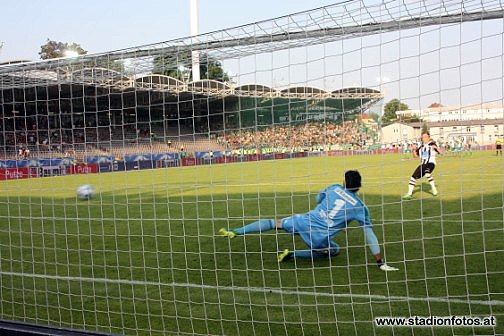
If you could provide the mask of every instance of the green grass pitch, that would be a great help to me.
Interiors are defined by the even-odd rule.
[[[504,161],[490,152],[476,152],[471,156],[440,158],[434,174],[440,195],[434,198],[429,192],[429,185],[422,179],[412,201],[401,201],[410,175],[418,162],[414,160],[403,160],[401,155],[324,157],[71,176],[0,182],[0,318],[125,334],[156,335],[168,334],[257,335],[345,335],[390,334],[399,335],[504,334],[504,210]],[[343,249],[340,255],[330,260],[276,262],[277,252],[285,248],[303,248],[301,240],[282,233],[271,232],[230,239],[215,235],[220,227],[236,227],[260,218],[280,218],[313,208],[316,193],[328,185],[341,182],[343,171],[357,168],[363,176],[362,198],[369,207],[387,264],[401,268],[399,272],[385,273],[377,269],[356,223],[335,239]],[[497,328],[377,328],[372,321],[375,316],[410,316],[449,315],[497,316]],[[76,200],[75,189],[82,184],[92,184],[98,191],[90,202]]]

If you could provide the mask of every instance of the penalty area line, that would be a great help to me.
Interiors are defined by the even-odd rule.
[[[83,282],[116,284],[167,287],[194,288],[238,292],[271,293],[285,295],[307,296],[337,298],[354,299],[356,298],[361,299],[387,301],[431,302],[454,304],[470,304],[486,306],[504,306],[504,301],[500,300],[492,300],[486,301],[482,300],[456,299],[437,297],[420,297],[398,296],[391,296],[367,294],[359,294],[331,293],[291,290],[286,290],[278,288],[245,287],[233,286],[218,286],[198,284],[170,282],[168,283],[148,281],[144,281],[119,279],[96,278],[61,276],[39,274],[23,273],[0,271],[0,275],[5,276],[25,277],[32,278]],[[336,304],[349,304],[347,303],[333,303]]]

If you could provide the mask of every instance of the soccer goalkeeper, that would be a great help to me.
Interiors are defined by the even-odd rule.
[[[373,231],[368,209],[358,197],[357,193],[361,186],[361,176],[359,172],[351,170],[345,173],[343,186],[336,184],[321,191],[318,195],[316,200],[318,204],[316,208],[305,214],[295,215],[279,220],[267,219],[257,221],[237,229],[220,229],[219,234],[233,238],[237,235],[268,231],[274,229],[282,229],[294,235],[299,235],[310,249],[291,251],[287,249],[278,255],[278,260],[282,262],[292,258],[307,258],[312,259],[325,258],[338,255],[340,251],[339,245],[333,241],[334,237],[346,228],[348,224],[354,220],[358,221],[363,231],[365,239],[380,269],[384,271],[397,271],[398,269],[387,265],[382,258],[377,237]]]

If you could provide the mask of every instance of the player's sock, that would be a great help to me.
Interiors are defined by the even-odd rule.
[[[237,234],[241,235],[249,233],[261,232],[271,230],[275,228],[275,221],[271,219],[263,219],[265,220],[260,220],[249,224],[237,229],[233,229],[232,231]]]
[[[431,186],[431,190],[433,195],[436,196],[438,194],[433,177],[430,173],[426,173],[425,175],[427,179]]]
[[[408,186],[408,194],[411,195],[413,194],[413,191],[416,185],[416,179],[412,177],[411,176]]]
[[[292,253],[292,257],[296,258],[313,259],[321,259],[326,258],[330,255],[329,254],[319,253],[312,250],[297,250],[290,252]]]
[[[431,191],[433,196],[437,196],[438,194],[437,188],[436,187],[434,183],[431,183]]]

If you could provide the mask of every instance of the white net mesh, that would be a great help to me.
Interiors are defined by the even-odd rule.
[[[503,77],[503,7],[499,1],[348,2],[204,35],[103,54],[0,66],[1,131],[0,136],[0,310],[2,319],[125,334],[248,334],[252,335],[403,334],[502,334],[503,296],[503,239],[504,161],[495,146],[504,132]],[[358,169],[364,179],[360,197],[367,204],[384,259],[400,271],[386,273],[377,268],[358,224],[352,223],[334,239],[341,249],[340,256],[322,259],[295,258],[279,264],[277,254],[284,250],[305,250],[304,241],[281,230],[246,234],[230,239],[216,234],[220,228],[237,228],[263,219],[280,219],[315,208],[318,191],[343,180],[345,170]],[[420,161],[411,158],[422,129],[427,127],[443,153],[432,175],[440,193],[434,197],[428,179],[418,180],[411,201],[400,198],[408,191],[408,179]],[[474,326],[381,327],[374,320],[378,317],[451,316],[495,317],[498,325]],[[411,107],[392,118],[380,114],[385,103],[394,97]],[[194,82],[190,69],[192,53],[198,50],[202,79]],[[90,200],[77,199],[76,188],[90,184],[95,191]]]

